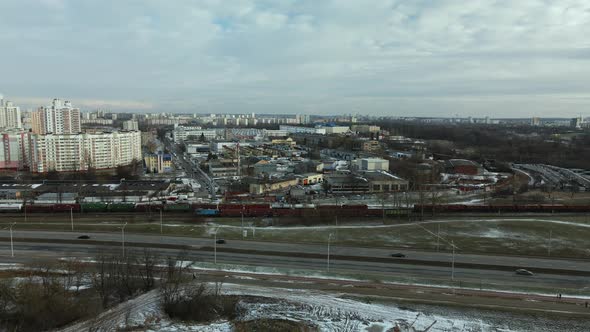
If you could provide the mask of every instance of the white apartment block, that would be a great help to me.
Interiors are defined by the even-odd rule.
[[[298,126],[284,125],[280,125],[280,130],[285,131],[292,134],[326,134],[326,132],[324,128],[318,128],[306,127]]]
[[[16,106],[10,101],[5,101],[2,95],[0,95],[0,128],[5,129],[18,129],[22,128],[20,107]]]
[[[139,130],[139,126],[137,121],[133,120],[123,121],[123,130],[131,131],[135,131]]]
[[[81,132],[80,110],[72,107],[71,102],[58,99],[54,99],[51,106],[47,107],[41,107],[32,114],[32,128],[34,133],[43,135],[44,134],[77,134]]]
[[[126,132],[96,133],[57,135],[53,134],[41,135],[32,135],[32,139],[30,155],[31,162],[29,166],[32,172],[41,173],[52,171],[75,171],[86,170],[90,168],[99,169],[110,169],[119,166],[131,164],[135,160],[142,160],[141,143],[141,133],[137,131],[128,131]]]

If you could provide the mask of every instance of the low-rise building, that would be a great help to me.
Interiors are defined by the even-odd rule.
[[[180,143],[187,140],[187,139],[192,138],[197,140],[203,138],[208,141],[213,140],[217,138],[217,131],[214,129],[202,129],[201,127],[197,127],[177,126],[172,133],[174,143]]]
[[[349,173],[345,174],[332,174],[326,177],[325,178],[329,191],[335,194],[359,194],[368,193],[370,190],[370,185],[369,181],[365,178],[357,176],[354,174]]]
[[[146,168],[147,172],[152,173],[167,173],[172,171],[173,169],[172,157],[170,154],[166,154],[162,152],[152,154],[148,154],[144,156],[144,161]]]
[[[299,180],[299,184],[304,185],[312,185],[317,184],[323,182],[324,176],[323,174],[319,173],[306,173],[304,174],[298,175]]]
[[[353,161],[352,165],[355,170],[364,171],[389,171],[389,161],[385,159],[379,158],[364,158],[360,159],[357,159]]]
[[[362,151],[369,152],[375,152],[381,150],[381,145],[379,141],[373,140],[366,140],[361,143],[361,147]]]
[[[363,125],[352,125],[351,127],[351,131],[364,134],[372,133],[376,133],[380,131],[380,127],[375,125],[371,125],[365,124]]]
[[[406,180],[384,171],[376,171],[372,172],[365,172],[361,175],[368,180],[370,184],[370,192],[373,193],[389,192],[394,191],[404,191],[408,190],[409,182]]]
[[[270,192],[289,189],[289,188],[298,184],[299,179],[295,178],[287,178],[285,179],[265,180],[255,183],[251,183],[249,186],[249,190],[251,194],[258,194],[258,195]]]
[[[238,162],[237,159],[213,159],[208,162],[208,169],[211,176],[215,178],[219,177],[238,176],[238,170],[237,166]]]

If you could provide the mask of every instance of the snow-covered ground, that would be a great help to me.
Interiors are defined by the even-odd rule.
[[[587,331],[588,321],[549,318],[469,309],[454,309],[445,307],[407,304],[401,306],[397,304],[369,303],[314,290],[298,290],[283,288],[270,288],[232,284],[223,284],[223,294],[249,296],[239,303],[241,315],[238,319],[244,321],[262,318],[274,318],[308,322],[318,326],[321,331],[388,331],[397,324],[401,326],[411,326],[417,331],[423,331],[434,323],[430,331],[443,332],[509,332]],[[128,326],[141,326],[142,330],[172,332],[180,331],[227,332],[232,331],[232,324],[227,321],[220,321],[205,325],[194,324],[170,320],[160,309],[158,301],[158,293],[154,291],[122,304],[108,311],[92,322],[94,328],[103,323],[107,329]],[[90,322],[83,322],[62,331],[76,331],[89,327]],[[255,302],[247,299],[253,296],[258,298]]]

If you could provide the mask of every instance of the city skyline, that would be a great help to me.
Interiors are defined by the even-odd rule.
[[[1,92],[22,109],[44,106],[55,96],[63,96],[85,110],[105,108],[115,112],[127,111],[193,113],[348,114],[435,117],[574,117],[585,113],[590,106],[588,53],[590,49],[584,37],[590,28],[590,5],[581,1],[563,1],[549,5],[542,1],[494,3],[487,1],[457,2],[453,1],[415,2],[384,1],[337,3],[304,1],[283,3],[242,1],[229,3],[215,1],[166,3],[157,1],[81,3],[67,0],[21,1],[0,2],[0,41],[12,51],[2,53],[3,73],[0,77]]]

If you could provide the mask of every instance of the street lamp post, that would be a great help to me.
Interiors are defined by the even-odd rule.
[[[122,231],[122,254],[124,258],[125,256],[125,227],[127,226],[127,222],[125,222],[121,229]]]
[[[454,241],[451,241],[452,251],[452,281],[454,281],[455,269],[455,248]]]
[[[16,222],[9,226],[10,234],[11,252],[11,257],[14,257],[14,253],[13,238],[13,228],[16,224]]]
[[[333,234],[331,233],[330,233],[328,238],[328,242],[327,259],[327,270],[329,273],[330,269],[330,242],[332,238]]]
[[[73,207],[70,207],[70,215],[71,225],[71,229],[72,233],[74,231],[73,216]]]
[[[550,229],[548,244],[548,256],[552,255],[551,254],[552,234],[552,229]]]
[[[160,209],[160,232],[162,235],[163,231],[163,224],[162,209]]]

